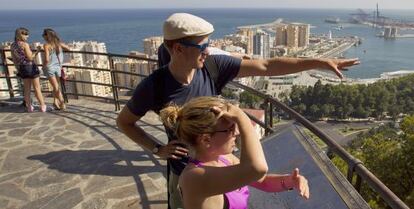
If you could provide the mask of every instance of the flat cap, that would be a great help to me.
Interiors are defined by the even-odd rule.
[[[214,26],[202,18],[186,13],[175,13],[168,17],[165,21],[163,27],[164,40],[173,40],[191,36],[202,36],[211,34],[214,30]]]

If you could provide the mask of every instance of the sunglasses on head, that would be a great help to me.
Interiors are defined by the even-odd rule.
[[[192,47],[196,48],[200,50],[200,52],[204,52],[206,50],[210,43],[210,41],[206,42],[208,43],[200,44],[196,44],[189,42],[184,41],[180,41],[179,43],[187,47]]]

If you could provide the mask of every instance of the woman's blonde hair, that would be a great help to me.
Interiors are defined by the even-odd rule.
[[[198,97],[191,100],[183,106],[179,107],[175,105],[171,105],[165,108],[160,111],[160,117],[165,126],[173,130],[177,137],[190,145],[196,145],[196,139],[199,135],[207,133],[212,133],[215,131],[214,128],[218,121],[217,114],[211,111],[211,108],[215,106],[219,107],[223,107],[226,102],[225,100],[217,97]]]
[[[27,28],[21,27],[19,29],[18,27],[15,31],[15,39],[14,37],[15,42],[20,41],[24,40],[23,39],[22,37],[23,33],[29,34],[29,30]]]
[[[60,53],[60,45],[61,41],[57,34],[54,30],[50,28],[48,28],[44,29],[42,36],[43,35],[47,43],[51,44],[57,55],[58,54]]]

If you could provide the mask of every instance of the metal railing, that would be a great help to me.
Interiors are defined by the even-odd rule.
[[[84,51],[65,51],[65,54],[79,54],[83,56],[88,55],[106,57],[106,59],[99,59],[107,62],[107,68],[100,67],[102,68],[87,66],[67,65],[63,65],[63,67],[70,76],[70,72],[74,70],[81,71],[85,70],[109,73],[110,83],[95,82],[77,79],[73,76],[71,76],[64,82],[60,82],[63,96],[66,103],[69,101],[68,96],[72,96],[79,97],[79,96],[100,99],[113,102],[115,106],[115,111],[119,111],[121,103],[126,101],[119,98],[119,91],[124,89],[133,90],[133,88],[128,86],[124,86],[120,84],[117,78],[117,75],[122,74],[126,74],[132,76],[144,78],[157,67],[157,60],[153,59],[130,55],[115,54],[109,53],[88,52]],[[0,76],[0,79],[6,79],[8,89],[0,89],[0,92],[8,91],[10,98],[15,97],[15,92],[23,92],[22,88],[14,89],[12,84],[12,80],[20,81],[17,76],[11,76],[10,73],[9,67],[14,66],[11,60],[11,56],[6,55],[7,52],[11,53],[10,49],[0,49],[0,57],[2,61],[0,65],[4,67],[5,76]],[[68,92],[66,87],[70,85],[74,86],[77,84],[87,84],[107,87],[111,88],[112,93],[111,97],[79,93],[77,92]],[[115,70],[115,59],[127,59],[145,62],[141,65],[147,65],[148,74],[142,74],[124,71]],[[41,91],[44,93],[50,93],[50,91]],[[37,64],[40,68],[41,64]],[[40,79],[45,80],[45,77]]]
[[[409,207],[401,200],[388,188],[372,173],[368,170],[360,160],[356,159],[330,137],[304,117],[295,111],[271,96],[258,91],[254,89],[236,82],[230,82],[231,85],[251,93],[263,99],[264,102],[262,107],[265,111],[265,119],[264,123],[250,115],[248,116],[265,130],[265,134],[268,135],[274,132],[273,127],[273,113],[277,107],[288,113],[294,119],[307,128],[322,140],[328,146],[330,150],[346,162],[348,168],[347,179],[359,193],[362,181],[365,181],[369,187],[379,194],[380,197],[391,207],[397,209],[409,209]],[[80,66],[75,66],[65,65],[66,70],[73,69],[90,70],[110,72],[111,76],[111,83],[108,84],[72,79],[67,80],[66,82],[71,82],[106,86],[112,88],[112,98],[98,96],[79,94],[75,92],[66,92],[63,85],[62,91],[66,102],[68,102],[68,95],[90,97],[104,99],[114,103],[116,111],[120,109],[120,103],[123,102],[119,97],[119,90],[123,89],[134,90],[130,87],[122,86],[118,83],[116,75],[120,73],[140,77],[146,77],[146,74],[141,74],[116,70],[115,68],[114,57],[146,61],[150,67],[147,71],[151,71],[155,69],[157,60],[144,58],[135,56],[122,55],[118,54],[70,51],[65,53],[73,53],[88,54],[106,56],[109,62],[108,68],[99,68]],[[0,49],[1,57],[3,61],[0,65],[6,68],[5,76],[0,76],[0,79],[7,79],[8,89],[0,89],[0,91],[8,91],[11,98],[14,97],[14,92],[19,91],[12,88],[11,79],[19,79],[16,77],[10,77],[8,70],[8,66],[14,65],[5,63],[7,59],[6,54],[7,50]],[[356,175],[356,182],[353,184],[354,175]]]

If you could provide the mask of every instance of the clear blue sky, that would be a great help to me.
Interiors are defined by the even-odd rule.
[[[242,8],[347,8],[351,9],[360,8],[374,8],[377,2],[379,3],[381,9],[414,9],[414,0],[202,0],[204,1],[196,0],[0,0],[0,10],[21,9],[113,9],[128,8],[132,9],[143,8],[231,8],[235,7]]]

